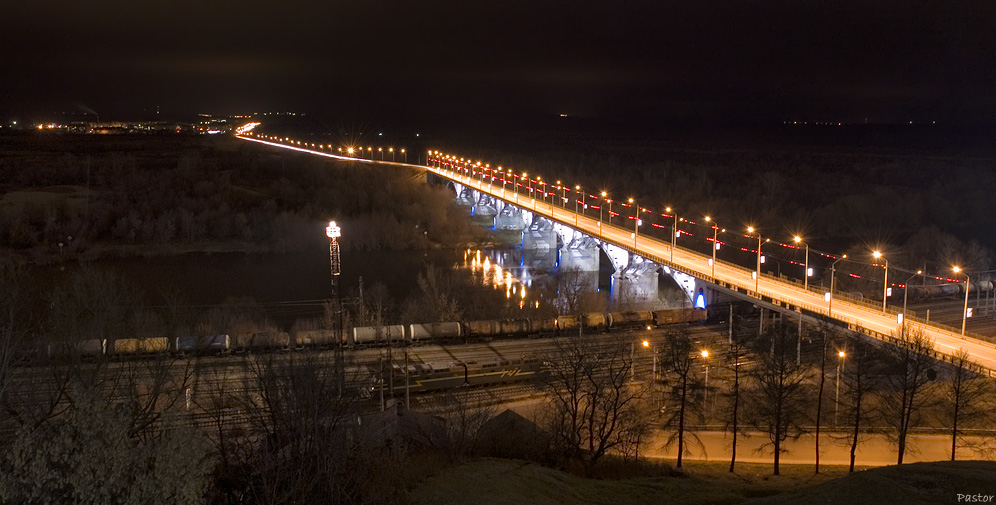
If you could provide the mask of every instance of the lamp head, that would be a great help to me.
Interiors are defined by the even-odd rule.
[[[326,233],[329,238],[336,238],[341,237],[341,228],[337,225],[335,221],[330,221],[326,229]]]

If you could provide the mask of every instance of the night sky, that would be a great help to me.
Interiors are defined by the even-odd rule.
[[[777,1],[682,2],[658,1],[594,2],[503,1],[499,2],[293,1],[271,2],[192,1],[3,1],[0,6],[0,115],[94,109],[104,117],[130,117],[159,108],[166,115],[286,110],[365,119],[390,117],[400,121],[431,117],[469,121],[567,114],[579,117],[695,122],[812,120],[892,122],[992,123],[996,115],[996,3],[990,1],[938,2],[867,0],[853,2]]]

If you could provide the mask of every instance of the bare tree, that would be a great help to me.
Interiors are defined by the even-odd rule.
[[[596,277],[595,273],[583,271],[576,268],[563,268],[558,271],[557,278],[557,294],[555,302],[561,314],[579,314],[602,310],[605,306],[604,299],[597,294]]]
[[[992,382],[986,377],[979,374],[977,368],[970,360],[970,355],[965,351],[960,349],[956,352],[952,362],[953,368],[951,380],[946,385],[944,392],[944,416],[951,429],[951,461],[955,461],[958,447],[971,447],[977,450],[982,448],[973,441],[968,441],[964,435],[964,425],[972,424],[985,416],[989,408],[992,391]]]
[[[352,398],[338,396],[338,372],[335,367],[323,361],[317,353],[286,356],[267,354],[246,359],[244,407],[249,415],[249,423],[256,449],[243,464],[253,469],[243,482],[245,494],[260,503],[282,503],[309,502],[344,503],[355,498],[357,491],[356,473],[350,468],[350,448],[347,442],[345,424],[352,407]]]
[[[0,422],[9,414],[8,389],[11,385],[13,369],[21,357],[29,322],[27,307],[29,303],[27,288],[27,272],[9,257],[0,257],[0,293],[4,293],[0,298]]]
[[[687,429],[686,422],[689,417],[693,417],[700,422],[704,419],[701,410],[703,386],[698,374],[698,350],[694,349],[686,327],[670,327],[665,334],[667,344],[662,361],[666,379],[670,386],[671,405],[677,404],[677,408],[668,409],[663,425],[671,430],[666,442],[666,447],[677,444],[677,458],[676,467],[681,468],[683,455],[687,452],[686,437],[690,438],[689,442],[701,446],[701,442],[696,435]]]
[[[932,369],[933,360],[929,355],[933,350],[933,341],[920,329],[903,324],[891,337],[891,345],[885,346],[885,360],[888,366],[885,383],[886,388],[881,392],[881,404],[883,419],[891,428],[890,437],[897,448],[897,464],[902,464],[909,445],[908,435],[912,427],[918,424],[922,416],[921,410],[934,399],[934,387],[931,381],[937,372]]]
[[[817,399],[817,405],[815,417],[815,473],[819,474],[820,466],[821,445],[820,432],[822,422],[823,412],[824,389],[826,380],[826,372],[828,352],[828,348],[836,335],[829,327],[826,323],[822,323],[819,328],[819,336],[821,344],[819,371],[819,377]]]
[[[806,402],[803,384],[807,375],[808,368],[796,362],[795,355],[795,327],[782,323],[768,327],[765,337],[770,340],[770,352],[759,353],[759,363],[751,373],[752,387],[749,393],[749,417],[754,428],[767,434],[769,442],[759,450],[771,449],[773,454],[774,475],[779,475],[779,463],[781,454],[787,452],[783,444],[789,437],[798,438],[804,431],[801,423],[806,415]]]
[[[638,408],[640,399],[645,395],[643,389],[628,382],[632,372],[632,352],[630,347],[619,341],[599,342],[594,336],[577,336],[559,340],[553,355],[549,356],[549,375],[545,386],[551,397],[551,432],[566,457],[583,461],[589,470],[608,451],[624,443],[631,428],[645,421]]]
[[[731,452],[731,458],[729,472],[734,473],[737,454],[737,444],[739,436],[744,429],[741,420],[743,413],[744,402],[743,387],[744,372],[743,367],[747,357],[747,348],[740,343],[738,336],[733,336],[728,350],[726,366],[732,374],[729,378],[729,388],[723,393],[726,399],[723,415],[725,422],[725,429],[730,432],[731,436],[730,448]]]
[[[876,380],[875,359],[873,359],[873,349],[866,341],[864,336],[859,335],[850,339],[847,347],[834,348],[838,361],[839,385],[842,389],[840,403],[835,405],[835,410],[842,410],[841,416],[850,428],[843,440],[850,446],[849,473],[854,471],[857,447],[861,443],[863,427],[873,424],[876,417],[875,412],[866,406],[867,398],[871,391],[875,390]]]

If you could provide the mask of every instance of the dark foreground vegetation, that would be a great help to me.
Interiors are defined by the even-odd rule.
[[[545,357],[545,379],[535,384],[535,394],[544,399],[535,417],[522,417],[458,391],[423,410],[405,410],[402,401],[381,403],[359,393],[372,378],[333,353],[291,352],[248,354],[228,359],[154,354],[141,359],[84,358],[74,343],[156,318],[156,313],[129,305],[134,293],[113,277],[86,273],[38,312],[30,302],[30,279],[23,268],[5,261],[0,277],[3,298],[0,316],[0,503],[412,503],[433,492],[415,488],[451,465],[481,457],[510,458],[568,472],[585,488],[609,490],[620,484],[630,493],[697,492],[683,473],[640,459],[664,446],[678,450],[674,467],[688,471],[684,457],[701,453],[696,433],[706,425],[723,425],[734,442],[747,430],[768,439],[762,450],[773,458],[768,475],[781,475],[785,441],[823,429],[812,449],[817,454],[830,443],[849,446],[861,466],[859,449],[870,432],[889,436],[899,463],[915,446],[912,434],[933,427],[950,437],[952,459],[987,457],[992,449],[991,425],[993,384],[963,360],[945,364],[929,358],[931,343],[916,332],[899,331],[892,346],[878,348],[824,326],[807,333],[802,356],[795,324],[769,321],[761,334],[756,317],[736,317],[731,342],[723,334],[708,342],[693,339],[688,327],[672,326],[646,337],[654,343],[636,354],[632,338],[607,339],[587,333],[561,338]],[[20,344],[40,333],[50,338],[52,358],[24,356]],[[708,496],[732,504],[762,491],[712,490]],[[660,480],[633,488],[633,474]],[[733,450],[727,472],[744,472]],[[831,388],[839,380],[839,410]],[[163,322],[173,322],[164,308]],[[602,484],[576,477],[603,479]],[[827,435],[832,420],[838,427]]]

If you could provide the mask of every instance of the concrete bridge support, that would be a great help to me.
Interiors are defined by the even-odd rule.
[[[552,221],[538,215],[534,215],[531,223],[524,231],[522,245],[523,249],[534,250],[551,250],[556,251],[558,248],[558,238]]]
[[[495,218],[495,229],[502,230],[524,230],[526,226],[526,219],[522,210],[514,206],[506,205],[500,210]]]
[[[476,195],[476,202],[473,206],[470,214],[476,216],[489,217],[494,216],[498,214],[498,207],[495,198],[483,192],[475,191]]]
[[[476,197],[475,195],[476,191],[468,187],[454,183],[454,186],[457,192],[456,201],[458,205],[465,206],[473,206],[476,202]]]

